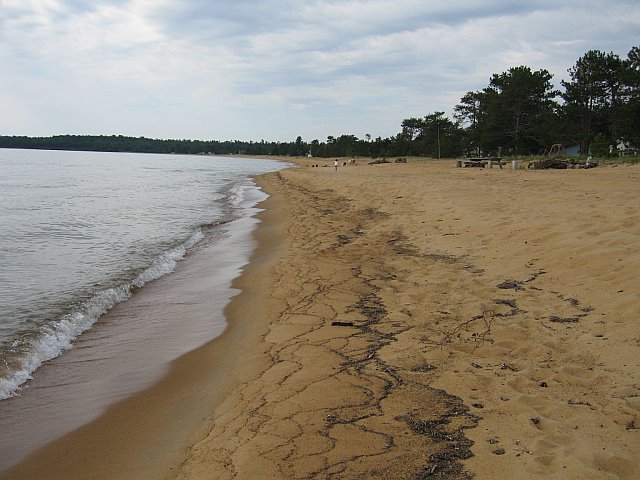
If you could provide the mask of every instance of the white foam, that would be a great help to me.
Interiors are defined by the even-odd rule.
[[[118,303],[123,301],[131,296],[131,287],[128,283],[117,287],[104,290],[97,293],[89,300],[83,303],[79,309],[62,317],[59,321],[47,327],[38,338],[33,341],[29,350],[19,361],[20,367],[9,379],[0,379],[0,400],[15,396],[20,386],[32,378],[32,373],[45,362],[58,356],[65,351],[72,347],[72,342],[75,338],[88,329],[96,322],[98,318]]]
[[[265,200],[268,196],[250,179],[244,179],[244,183],[236,183],[230,190],[229,195],[230,203],[235,209],[249,210],[261,201]]]
[[[205,237],[199,228],[184,242],[170,250],[164,252],[153,261],[152,265],[136,277],[132,282],[97,292],[92,298],[84,302],[78,309],[64,316],[58,321],[51,325],[46,327],[40,336],[32,342],[28,352],[19,359],[19,368],[7,379],[0,378],[0,400],[15,396],[22,385],[32,378],[32,374],[45,362],[58,356],[72,347],[74,339],[87,330],[104,314],[117,304],[130,298],[133,287],[140,287],[173,271],[186,252]]]
[[[187,251],[205,237],[199,228],[186,241],[172,249],[163,253],[153,261],[152,266],[148,268],[136,277],[132,283],[137,287],[141,287],[148,283],[161,277],[173,271],[179,261],[183,258]]]

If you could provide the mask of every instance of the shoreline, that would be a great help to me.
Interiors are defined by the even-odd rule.
[[[36,380],[23,395],[0,405],[13,432],[2,439],[9,442],[13,435],[34,435],[31,445],[20,439],[21,450],[8,444],[2,451],[8,455],[28,452],[25,458],[0,470],[0,478],[59,478],[72,478],[75,470],[79,470],[78,478],[104,474],[107,479],[113,465],[90,461],[81,467],[81,457],[98,458],[103,447],[95,442],[106,442],[115,454],[126,456],[123,450],[135,444],[147,455],[153,452],[144,446],[145,441],[156,442],[151,437],[132,430],[132,425],[153,425],[158,422],[149,409],[160,397],[164,403],[158,410],[172,408],[171,402],[180,400],[172,391],[181,389],[179,377],[174,378],[171,388],[159,388],[168,372],[184,355],[202,350],[217,338],[228,326],[223,310],[239,292],[235,284],[238,277],[250,262],[256,249],[255,232],[265,195],[257,190],[249,200],[262,199],[249,210],[250,214],[226,224],[224,228],[233,231],[200,244],[182,260],[175,271],[152,282],[127,301],[116,306],[63,357],[56,359],[42,371],[36,372]],[[102,330],[108,328],[108,334],[117,345],[112,346],[129,356],[128,350],[143,342],[146,330],[128,327],[130,317],[146,316],[142,323],[153,328],[152,333],[160,337],[148,340],[134,364],[140,371],[122,370],[121,360],[110,351],[103,353]],[[91,364],[107,377],[79,381],[84,364]],[[73,411],[55,411],[55,402],[74,393],[82,398],[69,397],[74,406]],[[180,316],[191,325],[189,332],[182,332],[181,323],[170,319]],[[175,450],[174,439],[166,435],[167,452]],[[39,426],[49,422],[55,424],[47,429],[53,433],[39,433]],[[192,365],[178,375],[193,379]],[[117,445],[133,433],[132,444]],[[195,419],[190,422],[183,414],[180,421],[194,426]],[[145,464],[153,471],[157,468],[155,461]],[[161,460],[166,454],[160,449],[155,456]],[[27,424],[23,432],[15,422]],[[58,458],[68,458],[68,464],[61,464]],[[25,410],[33,414],[23,419]],[[136,464],[134,455],[127,463]],[[110,366],[121,370],[104,370]],[[189,433],[181,425],[177,429]],[[126,384],[113,383],[122,379]],[[148,364],[154,358],[156,363]]]
[[[480,478],[634,478],[638,471],[635,458],[640,450],[637,426],[640,422],[638,310],[640,217],[637,208],[640,168],[626,167],[564,172],[454,169],[449,163],[424,161],[408,164],[315,169],[301,159],[298,168],[260,176],[258,182],[270,196],[261,206],[257,251],[233,287],[242,290],[225,310],[230,326],[220,338],[176,360],[169,375],[150,389],[114,407],[101,418],[40,451],[5,478],[35,478],[71,454],[59,478],[325,478],[410,478],[419,474],[462,479],[468,470]],[[82,441],[98,438],[92,449]]]

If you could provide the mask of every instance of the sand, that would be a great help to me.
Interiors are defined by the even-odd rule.
[[[640,419],[640,166],[625,166],[559,171],[456,169],[453,161],[347,166],[335,172],[328,161],[299,160],[300,167],[262,176],[258,181],[270,195],[256,235],[260,243],[250,265],[233,285],[242,290],[226,310],[230,325],[221,337],[176,361],[170,374],[153,388],[115,406],[100,419],[42,449],[2,478],[169,478],[173,479],[334,478],[503,478],[630,479],[639,477]]]

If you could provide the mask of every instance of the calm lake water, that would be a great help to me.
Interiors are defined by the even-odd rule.
[[[24,150],[0,149],[0,400],[15,396],[41,365],[70,349],[77,338],[92,327],[100,317],[119,303],[130,298],[136,289],[171,272],[190,249],[202,241],[224,235],[220,227],[247,214],[258,199],[249,192],[257,190],[248,177],[281,168],[285,164],[266,160],[193,156]]]

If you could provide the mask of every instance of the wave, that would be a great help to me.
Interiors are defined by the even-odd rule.
[[[75,339],[84,332],[93,326],[99,318],[118,304],[130,298],[134,290],[173,271],[188,251],[204,238],[203,230],[199,227],[184,241],[178,245],[162,253],[155,258],[150,266],[143,271],[132,280],[117,286],[96,292],[91,298],[81,303],[70,312],[64,315],[53,323],[43,327],[41,332],[29,342],[23,353],[12,361],[16,365],[7,372],[6,378],[0,378],[0,401],[17,395],[21,386],[32,378],[32,374],[44,363],[60,355],[71,348]]]

